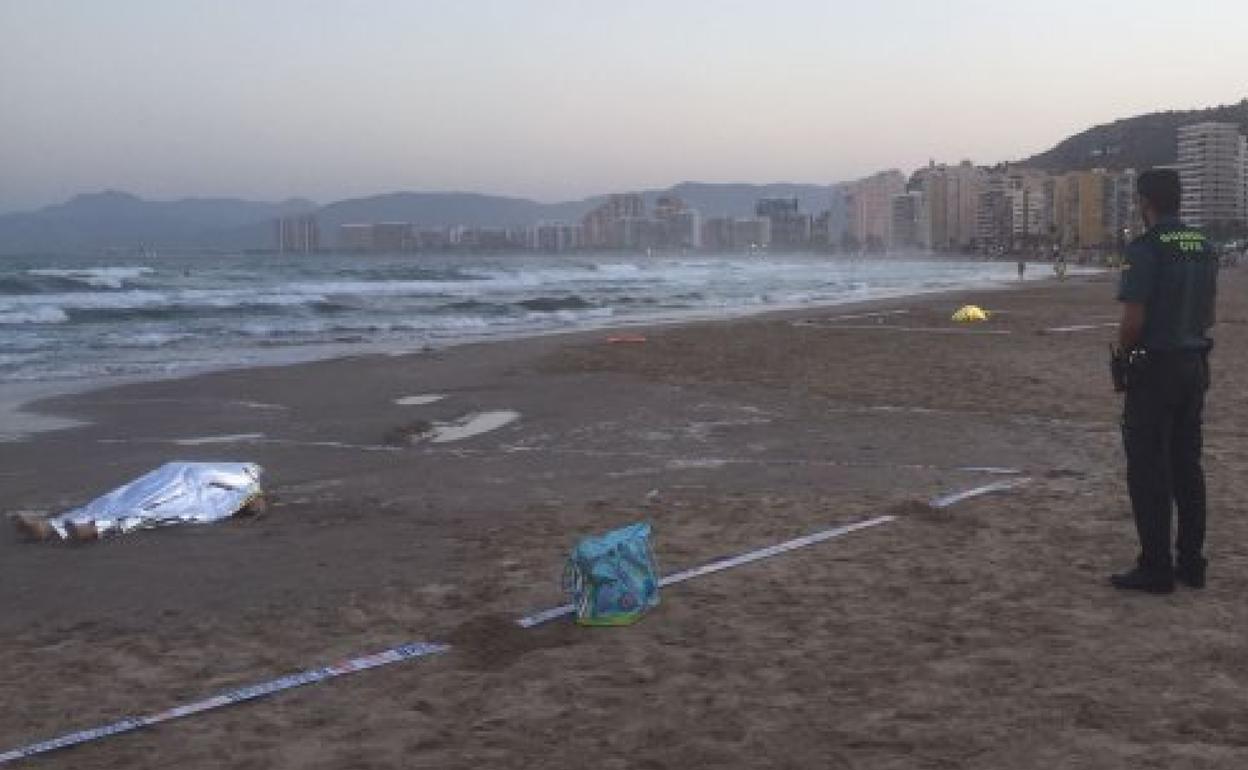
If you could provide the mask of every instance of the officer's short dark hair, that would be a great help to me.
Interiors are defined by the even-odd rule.
[[[1144,199],[1161,215],[1173,215],[1178,214],[1180,208],[1181,192],[1181,184],[1178,172],[1173,169],[1161,168],[1157,169],[1149,169],[1140,174],[1137,181],[1137,193]]]

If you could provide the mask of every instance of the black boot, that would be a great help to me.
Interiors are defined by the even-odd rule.
[[[1178,560],[1175,571],[1175,578],[1180,582],[1195,590],[1205,588],[1207,560],[1201,557],[1197,557],[1193,559],[1182,559]]]
[[[1138,566],[1127,572],[1110,575],[1110,582],[1113,587],[1122,590],[1134,590],[1157,594],[1166,594],[1174,591],[1175,586],[1173,573],[1169,570],[1148,569]]]

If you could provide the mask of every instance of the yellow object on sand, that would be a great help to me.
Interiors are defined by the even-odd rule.
[[[952,317],[952,321],[963,323],[988,321],[988,313],[981,308],[975,305],[966,305],[955,312]]]

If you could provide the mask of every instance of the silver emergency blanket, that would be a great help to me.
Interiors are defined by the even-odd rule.
[[[248,463],[200,463],[174,462],[165,465],[81,507],[49,519],[49,523],[62,538],[68,538],[67,524],[93,524],[100,536],[186,523],[209,523],[232,517],[261,493],[259,480],[262,470],[259,465]]]

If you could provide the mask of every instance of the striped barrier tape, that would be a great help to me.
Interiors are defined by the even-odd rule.
[[[417,642],[398,646],[381,652],[243,687],[145,716],[123,718],[110,724],[84,730],[0,753],[0,765],[124,733],[130,732],[204,712],[262,698],[299,687],[403,661],[445,653],[452,648],[445,644]],[[660,586],[665,587],[747,564],[848,534],[894,521],[896,516],[885,515],[825,530],[669,575],[660,580]],[[1015,487],[1028,482],[1027,478],[1001,481],[933,499],[930,504],[934,507],[945,507],[972,497]],[[566,604],[533,614],[514,621],[523,628],[530,628],[570,614],[575,610],[572,604]]]
[[[967,490],[933,498],[929,503],[933,508],[944,508],[968,499],[993,492],[1008,490],[1028,483],[1032,480],[1028,477],[1022,477],[1003,480],[984,485]]]
[[[229,691],[198,701],[178,706],[147,716],[127,717],[107,725],[84,730],[39,743],[0,753],[0,765],[111,736],[129,732],[227,706],[266,697],[276,693],[397,662],[443,653],[450,649],[446,644],[411,643],[321,668],[309,670]]]
[[[875,518],[815,533],[676,573],[662,578],[658,583],[662,588],[698,577],[739,566],[838,537],[859,530],[894,521],[894,516],[881,516]],[[575,605],[565,604],[518,619],[515,623],[523,628],[530,628],[573,613]]]

